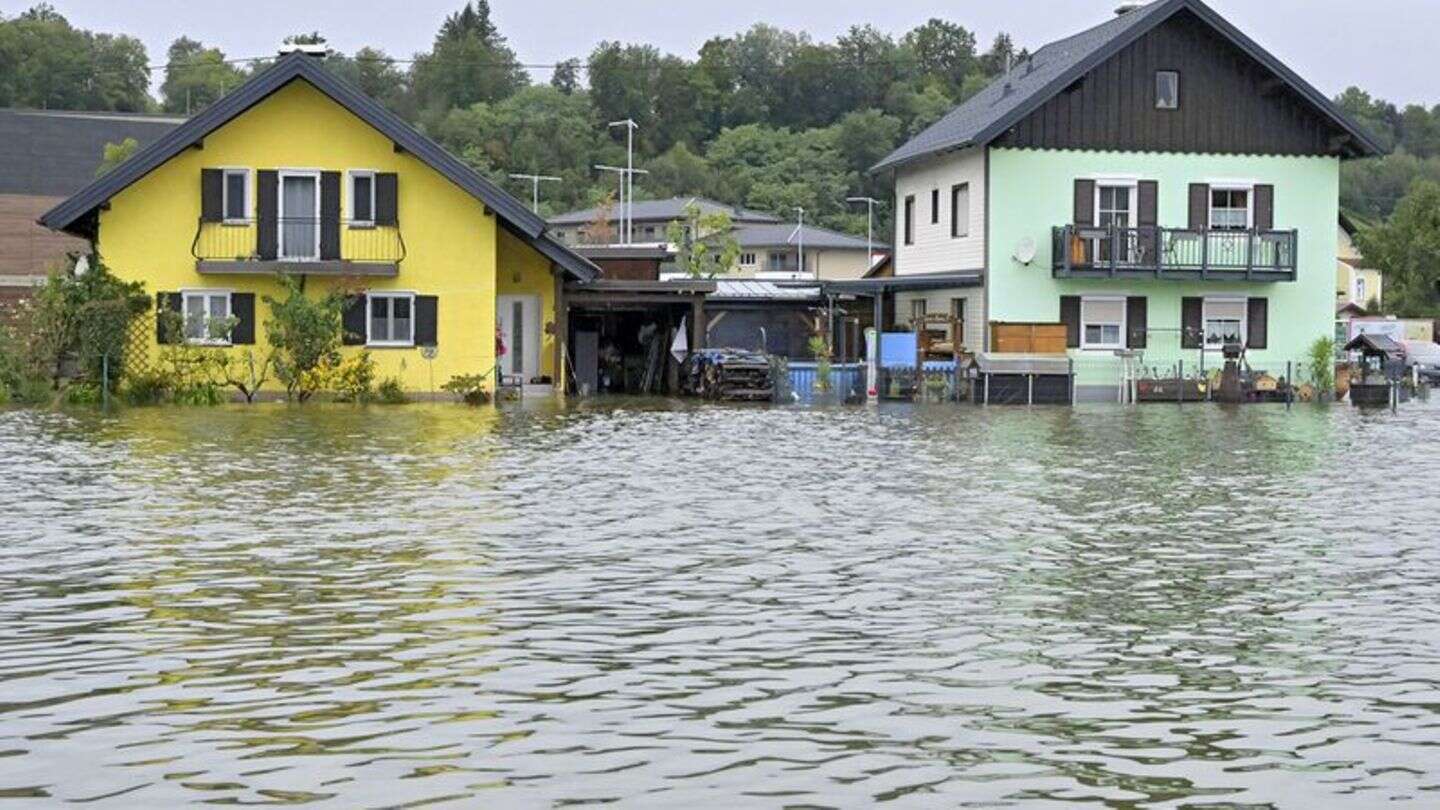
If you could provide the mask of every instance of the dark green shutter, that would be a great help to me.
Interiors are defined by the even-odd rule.
[[[1268,299],[1262,297],[1248,298],[1247,307],[1247,349],[1266,349],[1268,344]]]
[[[417,296],[415,298],[415,308],[414,343],[419,346],[438,346],[438,298],[434,296]]]
[[[1138,241],[1141,253],[1139,263],[1143,266],[1156,266],[1158,253],[1158,181],[1142,180],[1137,185],[1137,223],[1140,229]]]
[[[1189,229],[1195,231],[1208,230],[1209,224],[1210,188],[1207,184],[1193,184],[1189,185],[1188,225]]]
[[[1274,230],[1274,185],[1256,185],[1254,189],[1254,228],[1259,231],[1269,231]]]
[[[1066,327],[1066,344],[1068,348],[1079,348],[1081,344],[1081,298],[1077,296],[1061,296],[1060,301],[1060,320]]]
[[[322,260],[340,260],[340,212],[341,176],[339,172],[326,171],[321,173],[320,184],[320,256]]]
[[[251,293],[232,293],[230,302],[231,314],[236,320],[231,332],[231,343],[235,345],[253,345],[255,341],[255,295]]]
[[[1095,202],[1096,182],[1092,180],[1078,179],[1074,181],[1074,197],[1073,204],[1074,224],[1082,226],[1093,226],[1095,222]]]
[[[276,260],[278,245],[278,173],[274,170],[262,170],[257,173],[257,252],[262,260]]]
[[[183,341],[183,324],[176,322],[174,318],[165,318],[167,312],[183,315],[182,308],[182,295],[177,292],[159,292],[156,296],[156,338],[157,344],[178,343]],[[172,322],[178,332],[167,335],[166,330],[167,320]]]
[[[1203,349],[1203,298],[1197,297],[1183,297],[1182,302],[1181,325],[1182,329],[1181,340],[1181,348],[1186,349]]]
[[[342,316],[342,345],[364,345],[367,341],[367,330],[366,325],[368,298],[365,294],[358,294],[349,298]]]
[[[223,204],[223,170],[206,168],[201,170],[201,219],[205,222],[220,222],[224,219]]]
[[[1143,349],[1147,347],[1148,322],[1148,299],[1144,296],[1132,296],[1126,298],[1126,313],[1127,331],[1126,346],[1130,349]]]
[[[393,226],[398,224],[398,176],[394,173],[378,173],[375,177],[375,210],[374,215],[376,224],[382,226]]]

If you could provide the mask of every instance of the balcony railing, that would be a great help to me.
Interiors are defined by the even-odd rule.
[[[1053,276],[1059,277],[1099,278],[1104,277],[1150,277],[1183,280],[1206,279],[1225,280],[1292,281],[1296,279],[1298,231],[1252,230],[1224,231],[1147,227],[1127,228],[1066,225],[1053,230]]]
[[[326,223],[319,217],[281,217],[270,223],[253,219],[200,222],[191,246],[200,273],[268,272],[293,265],[306,272],[393,275],[406,254],[405,244],[398,225],[378,225],[350,220],[339,220],[338,230],[325,234]]]

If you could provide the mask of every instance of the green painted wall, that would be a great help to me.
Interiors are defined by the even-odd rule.
[[[996,321],[1057,322],[1061,295],[1147,295],[1150,329],[1180,329],[1181,297],[1210,295],[1263,296],[1269,299],[1268,350],[1250,354],[1251,366],[1283,373],[1285,360],[1301,360],[1314,339],[1333,334],[1339,160],[1319,157],[1278,157],[996,149],[991,151],[989,271],[989,319]],[[1275,228],[1299,230],[1298,281],[1277,283],[1191,282],[1122,279],[1110,280],[1056,279],[1052,277],[1051,229],[1073,219],[1073,180],[1097,175],[1130,176],[1159,182],[1159,222],[1164,227],[1185,227],[1188,223],[1188,187],[1191,182],[1244,181],[1275,185]],[[1198,362],[1199,350],[1180,351],[1178,333],[1151,333],[1146,362]],[[1034,239],[1039,248],[1037,258],[1027,267],[1013,259],[1016,247],[1025,236]],[[1106,352],[1074,352],[1090,366],[1114,359]],[[1212,352],[1206,364],[1219,362]]]

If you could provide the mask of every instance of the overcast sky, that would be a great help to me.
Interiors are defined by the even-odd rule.
[[[998,31],[1009,31],[1019,45],[1033,47],[1097,23],[1112,14],[1116,0],[787,0],[491,0],[494,18],[522,62],[549,63],[586,54],[603,39],[646,43],[691,58],[709,36],[733,33],[761,21],[828,40],[854,24],[868,23],[897,35],[934,16],[956,21],[978,34],[983,48]],[[1440,104],[1440,1],[1425,0],[1210,0],[1211,5],[1329,96],[1353,84],[1396,103]],[[463,4],[464,0],[152,0],[50,0],[74,25],[95,30],[130,33],[143,39],[153,63],[162,63],[168,43],[181,34],[218,46],[232,57],[270,55],[285,34],[319,29],[335,48],[348,53],[369,44],[400,58],[427,49],[443,17]],[[0,9],[9,17],[32,5],[32,0],[0,0]],[[536,79],[548,80],[548,73],[536,72]]]

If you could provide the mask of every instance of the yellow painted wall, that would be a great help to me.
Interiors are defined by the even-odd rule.
[[[497,229],[499,236],[499,257],[497,265],[498,295],[517,294],[539,295],[544,328],[541,335],[540,360],[542,374],[555,378],[554,355],[556,337],[550,327],[555,321],[555,284],[548,259],[502,227]]]
[[[519,239],[506,234],[478,200],[411,155],[396,153],[390,140],[307,83],[296,80],[205,138],[203,149],[187,149],[116,195],[101,216],[97,247],[102,258],[120,278],[143,281],[150,293],[204,288],[256,293],[256,345],[226,350],[267,352],[263,326],[270,313],[261,296],[280,296],[280,286],[272,276],[198,274],[191,247],[200,213],[201,168],[250,167],[252,216],[257,169],[373,170],[398,174],[398,217],[407,252],[396,278],[365,279],[368,289],[409,291],[438,297],[438,354],[432,365],[436,387],[454,375],[493,371],[495,364],[495,299],[500,241],[507,265],[524,265],[527,280],[538,265],[549,280],[548,261]],[[419,348],[376,348],[371,348],[381,378],[398,374],[409,391],[428,391],[432,376]],[[310,277],[306,290],[319,293],[340,282],[334,278]],[[342,217],[350,212],[348,183],[342,183]],[[553,287],[546,303],[546,318],[553,318]],[[344,347],[347,356],[362,347]]]

